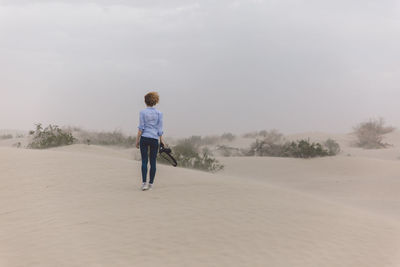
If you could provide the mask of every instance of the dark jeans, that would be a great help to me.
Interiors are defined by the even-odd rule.
[[[145,137],[141,137],[140,140],[140,147],[142,162],[142,180],[144,184],[146,182],[147,172],[148,158],[149,158],[148,153],[148,149],[150,146],[150,183],[152,184],[154,181],[154,179],[156,171],[156,160],[158,149],[158,139],[156,139]]]

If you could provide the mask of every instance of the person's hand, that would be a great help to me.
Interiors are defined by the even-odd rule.
[[[140,149],[139,148],[139,146],[140,146],[138,141],[137,143],[136,141],[136,148]]]

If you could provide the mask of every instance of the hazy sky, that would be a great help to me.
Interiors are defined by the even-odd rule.
[[[154,90],[159,91],[161,102],[158,107],[164,113],[165,135],[216,134],[226,132],[242,133],[255,130],[276,128],[286,133],[312,131],[348,132],[354,124],[371,117],[383,116],[389,124],[400,127],[400,1],[342,0],[323,1],[319,0],[184,0],[101,1],[77,0],[59,1],[55,0],[37,1],[0,0],[0,128],[29,129],[37,122],[82,126],[88,129],[121,129],[129,133],[136,132],[138,121],[138,111],[144,107],[143,97],[146,92]]]

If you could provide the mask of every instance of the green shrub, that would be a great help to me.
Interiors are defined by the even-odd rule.
[[[358,126],[354,127],[354,133],[359,141],[356,142],[356,146],[367,149],[373,149],[384,148],[390,145],[383,142],[383,136],[395,130],[395,128],[390,126],[384,126],[385,123],[383,118],[379,119],[370,119],[369,121],[361,123]]]
[[[282,134],[275,130],[268,132],[266,131],[261,134],[265,137],[262,139],[257,139],[250,147],[247,151],[243,151],[243,155],[250,156],[261,156],[282,157],[305,158],[321,157],[326,156],[331,156],[335,155],[340,152],[340,147],[338,143],[332,139],[328,139],[323,145],[319,143],[311,142],[305,139],[291,142],[286,142]]]
[[[33,135],[32,141],[28,145],[29,148],[38,149],[42,149],[61,146],[70,145],[74,143],[75,139],[72,135],[72,133],[64,131],[56,125],[50,125],[43,129],[42,124],[36,124],[36,131],[30,131],[30,134]]]
[[[329,155],[329,151],[323,147],[320,143],[312,143],[308,140],[303,139],[303,140],[289,142],[284,144],[282,150],[282,155],[280,156],[286,157],[303,158],[307,158],[320,157],[327,156]]]

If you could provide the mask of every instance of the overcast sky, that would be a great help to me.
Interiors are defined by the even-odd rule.
[[[137,130],[139,109],[144,108],[143,97],[147,91],[159,91],[161,103],[157,106],[164,114],[165,134],[180,136],[198,134],[240,133],[264,129],[278,129],[285,133],[312,131],[349,132],[356,123],[371,117],[384,117],[389,124],[400,127],[400,1],[342,0],[212,0],[193,1],[161,0],[102,0],[34,1],[0,0],[0,128],[17,129],[31,129],[36,122],[81,126],[88,129],[106,130],[121,129],[129,134]]]

